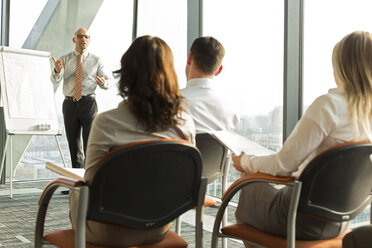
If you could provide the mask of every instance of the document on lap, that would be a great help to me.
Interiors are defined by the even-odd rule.
[[[56,173],[64,177],[71,178],[79,180],[84,181],[84,177],[85,169],[83,168],[65,168],[54,164],[49,162],[46,163],[46,168],[51,170]]]
[[[211,133],[214,137],[222,143],[231,150],[234,154],[239,155],[243,152],[246,154],[259,156],[264,155],[269,155],[275,153],[275,152],[267,148],[266,148],[255,142],[250,140],[247,138],[235,132],[226,130],[223,130],[219,131],[215,131]]]

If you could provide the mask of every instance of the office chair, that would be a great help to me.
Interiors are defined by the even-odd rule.
[[[208,184],[212,183],[212,182],[221,177],[222,177],[222,192],[226,191],[227,185],[227,178],[229,166],[228,149],[225,145],[220,142],[210,134],[206,133],[196,134],[196,145],[202,156],[203,163],[202,176],[208,179]],[[216,202],[213,198],[206,196],[204,203],[204,207],[208,207],[215,206]],[[176,227],[175,231],[179,236],[181,234],[181,230],[182,216],[179,216],[176,221]],[[227,224],[227,220],[225,217],[223,220],[223,225]],[[222,246],[226,248],[226,243]]]
[[[115,224],[137,229],[152,229],[163,226],[172,221],[180,215],[193,207],[197,206],[196,223],[196,230],[202,228],[202,210],[207,180],[201,177],[202,161],[199,151],[187,141],[176,139],[161,139],[135,142],[115,149],[107,154],[97,163],[92,182],[89,186],[86,182],[59,178],[47,185],[40,198],[35,230],[35,247],[40,247],[44,244],[53,244],[59,247],[85,247],[96,248],[100,247],[85,242],[86,219]],[[63,230],[50,233],[44,236],[44,228],[46,213],[50,199],[55,191],[60,186],[72,188],[80,190],[80,198],[78,204],[78,217],[76,230]],[[165,247],[169,248],[182,247],[187,247],[187,243],[181,237],[170,231],[164,240],[158,243],[137,247],[146,248]],[[196,247],[202,247],[202,232],[196,232]]]
[[[229,237],[244,240],[249,244],[273,248],[306,248],[310,247],[315,248],[341,248],[342,243],[342,239],[345,234],[340,235],[332,239],[311,241],[295,240],[296,212],[327,219],[333,221],[347,221],[351,220],[359,214],[371,202],[372,174],[371,153],[372,155],[372,145],[364,141],[359,142],[349,142],[332,148],[322,153],[312,160],[306,167],[299,178],[289,177],[280,177],[259,173],[251,174],[239,179],[231,185],[224,195],[222,203],[216,217],[212,237],[212,248],[217,248],[218,237]],[[220,230],[221,219],[225,211],[226,206],[235,194],[244,187],[255,182],[278,183],[293,187],[292,195],[289,209],[287,225],[287,237],[283,238],[266,233],[246,224],[238,224],[226,226]]]
[[[228,156],[227,158],[228,149],[225,145],[220,142],[210,134],[206,133],[196,134],[196,145],[202,156],[203,164],[202,175],[208,179],[208,184],[212,182],[221,177],[223,177],[223,182],[221,183],[226,184],[227,177],[228,169]],[[226,187],[224,184],[222,187]]]

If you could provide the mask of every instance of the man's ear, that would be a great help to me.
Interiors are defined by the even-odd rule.
[[[187,58],[187,64],[190,65],[191,65],[192,57],[192,52],[190,51]]]
[[[215,76],[219,75],[223,68],[223,66],[221,65],[218,70],[214,75]]]
[[[76,38],[74,38],[76,37],[72,38],[73,43],[75,43],[76,39],[75,41]]]

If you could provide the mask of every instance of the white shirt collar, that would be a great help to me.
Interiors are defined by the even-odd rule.
[[[198,86],[211,87],[213,83],[212,81],[213,81],[212,79],[208,78],[195,78],[191,79],[187,81],[187,85],[186,87]]]
[[[78,51],[74,50],[73,52],[75,56],[78,56],[80,53]],[[82,53],[84,58],[85,57],[88,55],[88,54],[87,50]]]
[[[344,95],[345,92],[343,87],[335,87],[337,88],[332,88],[328,90],[328,93],[342,95]]]

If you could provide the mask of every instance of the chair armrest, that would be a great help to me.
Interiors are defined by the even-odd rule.
[[[220,231],[221,221],[227,206],[230,201],[237,192],[242,188],[247,185],[251,183],[258,182],[277,183],[284,184],[290,184],[296,181],[296,177],[285,177],[273,176],[268,174],[260,173],[253,173],[255,174],[250,174],[243,177],[235,181],[226,191],[221,198],[222,202],[218,211],[216,215],[215,221],[213,229],[212,242],[212,247],[216,244],[218,236],[223,238],[223,234]]]
[[[43,240],[44,226],[47,209],[51,198],[54,193],[58,187],[63,187],[74,188],[84,186],[86,186],[86,182],[81,181],[73,179],[62,178],[58,178],[49,183],[44,189],[44,190],[41,195],[38,203],[39,205],[36,222],[35,229],[34,243],[34,247],[39,248],[37,247],[42,247]]]
[[[69,179],[65,178],[58,178],[48,183],[48,184],[44,189],[40,197],[38,204],[40,205],[44,197],[46,197],[47,193],[51,190],[50,195],[51,196],[58,187],[65,187],[72,188],[81,186],[86,185],[86,183],[82,181],[70,178]],[[50,199],[51,198],[49,198],[48,203]]]
[[[286,184],[294,181],[297,178],[288,176],[288,177],[273,176],[268,174],[260,173],[256,173],[252,174],[248,174],[237,180],[229,187],[223,195],[221,199],[224,200],[231,191],[243,183],[248,182],[245,184],[256,182],[266,182],[277,183]]]

